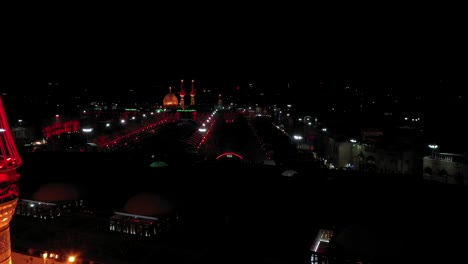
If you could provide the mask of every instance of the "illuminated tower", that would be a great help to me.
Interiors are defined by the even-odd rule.
[[[184,81],[182,78],[181,83],[181,87],[179,95],[180,93],[180,105],[182,109],[185,109],[185,102],[184,98],[186,94],[185,95],[184,86]]]
[[[195,91],[194,80],[192,80],[191,92],[190,93],[191,98],[190,105],[193,106],[195,105],[195,95],[196,95]]]
[[[22,161],[16,148],[12,134],[8,124],[6,115],[1,98],[0,96],[0,220],[0,264],[11,264],[10,226],[10,222],[15,212],[19,194],[18,182],[20,176],[16,170],[22,163]]]

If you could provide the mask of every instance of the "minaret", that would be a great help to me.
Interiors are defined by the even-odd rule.
[[[190,93],[191,98],[190,105],[193,106],[195,105],[195,94],[196,96],[195,89],[194,80],[192,80],[191,92]]]
[[[184,86],[184,81],[182,78],[181,83],[181,87],[179,95],[180,93],[180,105],[182,109],[185,109],[185,103],[184,98],[186,94],[185,95]]]
[[[222,109],[223,101],[222,100],[222,96],[223,95],[219,94],[218,99],[218,109]]]
[[[19,195],[19,187],[18,183],[20,175],[17,173],[16,169],[22,164],[22,160],[19,155],[13,137],[11,133],[2,101],[0,96],[0,187],[0,219],[2,219],[0,222],[0,264],[11,264],[11,254],[10,231],[10,222],[15,212]]]

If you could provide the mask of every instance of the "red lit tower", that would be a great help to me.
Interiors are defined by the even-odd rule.
[[[181,83],[181,87],[179,95],[180,93],[180,105],[182,109],[185,109],[185,102],[184,98],[186,94],[184,90],[184,81],[182,78]]]
[[[193,106],[195,105],[195,95],[196,95],[195,91],[194,80],[192,80],[191,92],[190,93],[191,98],[190,105]]]
[[[8,124],[6,115],[2,101],[0,96],[0,180],[0,259],[0,264],[11,264],[10,226],[10,222],[15,212],[16,207],[19,195],[18,181],[20,176],[16,169],[22,164],[22,160],[19,155],[10,129]]]

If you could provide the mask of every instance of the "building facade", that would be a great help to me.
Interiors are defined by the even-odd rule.
[[[468,184],[468,165],[467,156],[458,154],[448,153],[435,153],[431,156],[427,156],[423,158],[423,180],[441,182],[453,184]]]

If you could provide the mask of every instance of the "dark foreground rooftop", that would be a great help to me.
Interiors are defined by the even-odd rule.
[[[24,187],[23,197],[26,198],[32,185],[40,186],[40,182],[60,180],[78,184],[86,190],[84,198],[90,207],[102,213],[98,218],[78,216],[74,219],[59,219],[48,222],[16,216],[12,220],[12,248],[64,246],[64,241],[97,259],[110,259],[128,263],[302,263],[309,260],[310,249],[319,228],[332,228],[337,231],[334,243],[329,249],[332,254],[346,258],[366,259],[376,263],[413,263],[441,258],[465,259],[464,250],[467,244],[463,239],[468,235],[467,220],[464,210],[468,192],[464,186],[432,184],[424,183],[416,177],[405,175],[381,175],[321,169],[303,165],[294,168],[299,173],[291,177],[281,175],[286,168],[232,163],[203,163],[193,165],[159,168],[136,168],[134,164],[116,159],[113,166],[107,166],[112,161],[103,161],[107,168],[83,166],[68,173],[60,174],[59,165],[54,172],[49,168],[43,170],[36,166],[34,172],[25,167],[20,188]],[[149,191],[163,195],[174,202],[180,214],[181,224],[176,232],[151,240],[138,238],[122,234],[107,233],[104,229],[107,214],[123,205],[128,198],[141,191]]]

